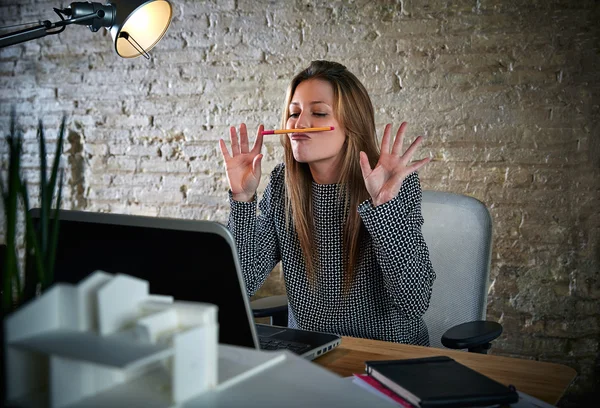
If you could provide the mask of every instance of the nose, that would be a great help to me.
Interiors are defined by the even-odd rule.
[[[311,127],[309,125],[309,124],[305,123],[308,121],[304,119],[307,116],[302,113],[300,113],[297,119],[294,127],[297,129],[303,129]]]

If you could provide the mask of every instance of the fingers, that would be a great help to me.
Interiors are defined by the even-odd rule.
[[[231,126],[230,129],[230,134],[231,152],[232,156],[235,156],[240,153],[240,151],[236,129],[235,127]]]
[[[362,174],[365,179],[369,176],[372,171],[368,158],[365,152],[362,151],[359,153],[360,155],[359,161],[360,165]]]
[[[252,164],[252,168],[253,174],[254,174],[258,177],[260,177],[261,169],[261,163],[263,156],[262,154],[258,154],[254,159]]]
[[[419,169],[431,161],[432,160],[428,157],[412,163],[408,166],[407,166],[401,171],[397,171],[392,174],[388,182],[392,185],[397,185],[399,189],[403,182],[406,177]]]
[[[407,125],[407,122],[402,122],[396,134],[391,151],[391,154],[400,157],[404,163],[408,163],[411,161],[412,157],[419,146],[423,140],[422,136],[417,137],[405,152],[402,155],[402,149],[404,141],[404,136]],[[384,134],[385,144],[386,148],[389,144],[389,129],[390,125],[389,124],[386,126],[386,130]],[[382,139],[382,153],[387,152],[387,149],[384,150],[384,142]]]
[[[410,162],[412,157],[414,154],[416,150],[422,142],[424,137],[420,136],[415,139],[415,140],[406,151],[403,156],[403,159],[404,157],[406,163]]]
[[[232,126],[230,128],[231,156],[236,156],[240,154],[244,154],[250,152],[248,135],[246,123],[242,123],[239,128],[239,139],[238,137],[236,128]],[[264,126],[260,125],[257,132],[257,135],[252,148],[252,153],[259,154],[262,148],[263,138],[262,131],[264,130]],[[224,144],[221,148],[223,153]]]
[[[247,130],[245,123],[240,124],[240,153],[248,153],[249,151],[249,144]]]
[[[220,139],[219,142],[220,149],[224,158],[226,161],[232,158],[228,151],[225,143],[223,139]]]
[[[427,157],[422,159],[411,164],[411,165],[407,167],[408,173],[408,174],[412,173],[416,171],[431,161],[431,157]]]
[[[384,153],[389,153],[390,147],[390,141],[389,143],[390,134],[391,124],[387,124],[385,127],[384,132],[382,139],[381,146],[381,152]]]
[[[264,125],[261,124],[258,129],[257,133],[252,149],[252,153],[257,154],[259,154],[262,148],[263,140],[263,135],[262,133],[264,129]]]
[[[398,130],[392,147],[391,154],[394,154],[400,156],[402,155],[402,149],[404,138],[404,133],[407,126],[407,122],[402,122]]]

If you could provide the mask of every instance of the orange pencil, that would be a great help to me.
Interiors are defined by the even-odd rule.
[[[300,133],[316,132],[323,131],[329,131],[334,130],[334,129],[333,125],[329,127],[306,128],[304,129],[284,129],[270,130],[266,130],[262,131],[263,136],[264,135],[277,134]]]

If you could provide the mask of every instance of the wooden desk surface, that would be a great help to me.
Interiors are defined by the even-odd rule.
[[[567,388],[574,379],[577,373],[573,368],[563,365],[538,361],[472,353],[464,351],[405,345],[396,343],[347,337],[343,337],[341,345],[328,353],[314,360],[314,362],[344,377],[350,376],[354,373],[362,373],[365,369],[364,360],[401,359],[424,357],[439,355],[446,355],[473,369],[486,375],[505,385],[513,385],[519,390],[555,406]]]

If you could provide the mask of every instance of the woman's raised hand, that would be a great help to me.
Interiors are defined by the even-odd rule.
[[[407,123],[403,122],[398,130],[394,142],[390,143],[391,124],[387,124],[383,134],[380,157],[375,167],[371,169],[367,156],[364,152],[360,151],[360,165],[366,188],[372,198],[373,206],[377,206],[389,201],[397,196],[404,180],[406,176],[417,170],[429,162],[430,158],[425,158],[418,161],[412,162],[412,157],[416,150],[423,140],[422,135],[418,137],[402,155],[404,134]]]
[[[226,173],[234,201],[251,201],[255,194],[259,184],[261,175],[261,162],[263,155],[260,153],[262,148],[263,138],[262,132],[265,126],[260,125],[252,149],[250,150],[247,130],[246,125],[242,123],[239,129],[239,141],[235,126],[230,127],[231,155],[223,139],[218,140],[225,162]]]

